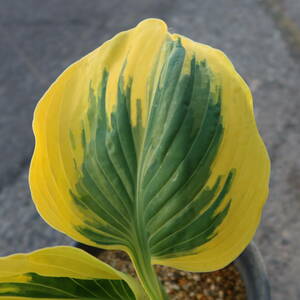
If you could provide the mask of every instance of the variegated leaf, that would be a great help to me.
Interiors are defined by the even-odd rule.
[[[0,299],[11,300],[20,299],[74,299],[91,300],[95,299],[110,300],[122,299],[127,300],[141,299],[146,299],[143,291],[138,283],[131,277],[118,271],[83,251],[76,248],[62,246],[60,247],[46,248],[27,254],[17,254],[2,258],[0,258]]]
[[[151,283],[147,274],[150,263],[158,263],[193,271],[208,271],[220,268],[234,260],[252,239],[259,222],[263,205],[267,197],[270,165],[267,153],[256,126],[250,90],[227,58],[222,52],[179,35],[168,33],[166,25],[160,20],[150,19],[142,22],[135,28],[119,34],[88,55],[71,66],[57,79],[40,101],[35,112],[34,129],[36,144],[30,172],[30,185],[34,201],[41,215],[54,227],[81,242],[109,249],[122,249],[128,252],[132,258],[142,281],[150,283],[147,289],[151,294]]]

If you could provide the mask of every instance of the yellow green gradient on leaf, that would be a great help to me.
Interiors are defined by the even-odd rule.
[[[40,213],[49,224],[80,242],[106,249],[120,249],[128,252],[149,295],[153,299],[162,297],[153,278],[152,262],[192,271],[212,271],[223,267],[235,259],[251,240],[259,223],[263,206],[267,197],[270,168],[269,158],[255,123],[251,93],[226,56],[220,51],[177,34],[170,34],[165,23],[155,19],[147,19],[132,29],[119,34],[71,66],[56,80],[43,97],[36,108],[33,126],[36,139],[36,145],[30,169],[30,185],[34,201]]]
[[[139,285],[133,278],[116,270],[85,252],[76,248],[64,246],[45,248],[26,254],[17,254],[2,258],[0,258],[0,299],[26,299],[47,299],[51,298],[60,299],[112,299],[144,299],[144,294]]]

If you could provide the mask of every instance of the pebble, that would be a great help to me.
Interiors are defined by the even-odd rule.
[[[232,264],[221,270],[208,273],[196,273],[183,271],[160,265],[155,265],[154,267],[159,277],[167,292],[172,300],[246,300],[246,293],[244,284],[236,267]],[[128,256],[125,252],[119,251],[112,251],[104,251],[99,255],[99,259],[111,265],[121,271],[136,277],[136,274]]]

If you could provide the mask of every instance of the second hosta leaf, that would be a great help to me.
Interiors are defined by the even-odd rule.
[[[60,300],[64,299],[95,300],[143,300],[147,299],[141,287],[137,281],[129,276],[114,269],[94,257],[79,249],[65,246],[58,247],[40,249],[27,254],[16,254],[5,257],[0,257],[0,300],[16,300],[53,299]]]
[[[54,227],[81,242],[109,249],[122,249],[141,262],[145,256],[153,262],[194,271],[207,271],[221,268],[235,259],[251,240],[259,222],[262,208],[268,194],[269,161],[265,147],[256,128],[250,91],[223,53],[205,45],[197,43],[177,34],[169,34],[165,24],[158,20],[149,19],[141,23],[134,29],[121,33],[67,69],[50,88],[39,103],[35,112],[34,127],[36,146],[30,170],[30,185],[34,201],[41,215]]]

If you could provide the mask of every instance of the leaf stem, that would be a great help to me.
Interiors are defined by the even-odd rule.
[[[151,256],[148,247],[144,247],[148,244],[146,243],[142,243],[143,247],[136,247],[132,252],[131,259],[134,265],[137,274],[147,294],[151,300],[168,300],[169,298],[166,293],[158,278],[156,273],[151,263]],[[136,244],[141,245],[140,241]]]

